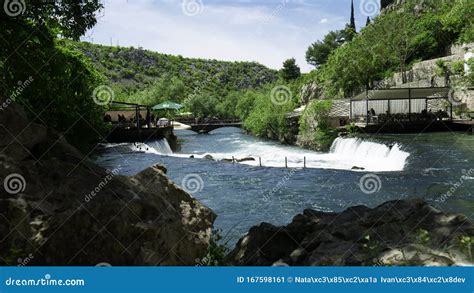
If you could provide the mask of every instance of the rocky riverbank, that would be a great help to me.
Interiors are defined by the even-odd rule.
[[[169,180],[166,175],[166,169],[160,166],[151,167],[132,177],[118,176],[119,169],[105,170],[95,165],[66,141],[59,133],[27,120],[24,110],[14,103],[9,103],[6,108],[2,108],[0,116],[0,177],[3,181],[0,191],[0,259],[2,265],[92,265],[100,264],[121,265],[195,265],[195,260],[206,255],[215,214]]]
[[[387,202],[373,209],[363,206],[352,207],[340,213],[326,213],[313,210],[306,210],[301,214],[296,216],[290,224],[281,228],[265,223],[252,227],[246,235],[240,239],[235,248],[227,257],[227,261],[233,265],[268,266],[272,265],[309,266],[349,266],[382,265],[386,266],[401,265],[448,266],[457,265],[472,265],[472,257],[471,246],[474,241],[474,225],[463,215],[446,214],[420,200],[400,201]]]

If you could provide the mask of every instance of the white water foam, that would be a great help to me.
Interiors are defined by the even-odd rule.
[[[261,159],[262,166],[267,167],[285,168],[285,158],[287,158],[287,166],[290,168],[303,168],[306,157],[306,168],[332,169],[375,172],[380,171],[384,172],[391,171],[402,171],[410,154],[402,150],[400,144],[394,144],[390,146],[381,143],[373,142],[355,138],[337,138],[332,145],[329,153],[322,153],[314,152],[295,147],[279,145],[272,142],[239,140],[234,140],[226,142],[238,146],[237,150],[232,153],[224,152],[218,152],[199,154],[192,154],[194,158],[202,159],[209,154],[213,159],[221,161],[224,160],[251,158],[251,160],[240,162],[243,164],[258,166],[260,165],[259,158]],[[133,151],[184,158],[189,158],[191,154],[174,153],[172,151],[167,141],[165,139],[146,144],[140,143],[131,144],[129,148]]]
[[[162,140],[157,140],[152,142],[146,143],[134,143],[129,145],[130,149],[135,152],[141,152],[160,155],[173,155],[173,153],[170,146],[169,145],[168,141],[165,139],[160,139]]]
[[[402,150],[399,144],[388,145],[355,138],[337,138],[333,143],[331,150],[331,154],[335,155],[341,160],[350,162],[353,166],[361,167],[371,171],[400,171],[404,169],[407,160],[410,154]]]
[[[401,150],[401,146],[397,144],[390,146],[384,144],[372,142],[354,138],[337,138],[334,142],[329,153],[322,153],[314,152],[298,148],[258,142],[249,144],[241,143],[241,150],[236,154],[210,153],[217,160],[230,159],[233,155],[236,159],[249,158],[253,158],[255,161],[246,161],[241,163],[256,166],[260,165],[259,158],[261,158],[262,166],[284,168],[286,164],[290,168],[301,168],[305,165],[304,161],[306,158],[306,168],[334,169],[360,171],[402,171],[410,154]],[[285,157],[287,161],[285,164]]]

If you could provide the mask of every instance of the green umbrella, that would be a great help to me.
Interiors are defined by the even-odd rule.
[[[179,104],[170,101],[166,101],[151,108],[154,110],[178,110],[182,108],[183,106]]]

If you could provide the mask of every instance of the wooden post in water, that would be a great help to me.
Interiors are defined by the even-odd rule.
[[[286,158],[285,156],[285,168],[288,168],[287,156]]]
[[[369,124],[369,99],[368,88],[368,84],[366,87],[366,126],[370,125]]]
[[[412,95],[411,88],[408,88],[408,94],[409,98],[408,96],[409,102],[409,112],[408,116],[410,123],[411,121],[412,104],[411,106]]]
[[[259,166],[262,167],[261,157],[259,157]]]
[[[233,155],[232,158],[232,163],[235,163],[235,159]]]
[[[304,168],[306,168],[306,157],[304,157]]]

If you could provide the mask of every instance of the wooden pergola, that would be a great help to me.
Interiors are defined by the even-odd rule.
[[[387,113],[388,115],[398,113],[408,114],[408,118],[411,122],[412,113],[419,113],[420,109],[428,111],[428,102],[431,100],[444,100],[448,102],[450,106],[450,119],[452,120],[453,105],[450,101],[450,93],[451,89],[448,87],[427,87],[425,88],[396,88],[384,89],[368,90],[350,99],[350,119],[352,120],[355,115],[365,115],[367,124],[369,124],[369,112],[371,109],[370,104],[376,104],[379,110],[379,113]],[[365,107],[360,107],[361,105],[365,105]],[[364,111],[360,109],[365,108]]]
[[[146,105],[142,105],[134,103],[120,102],[116,102],[114,101],[110,104],[125,108],[130,109],[130,108],[133,109],[134,107],[135,112],[136,128],[139,129],[142,127],[139,117],[140,117],[140,113],[142,108],[147,110],[147,112],[151,112],[151,106]],[[151,121],[146,121],[149,126],[150,122]]]

